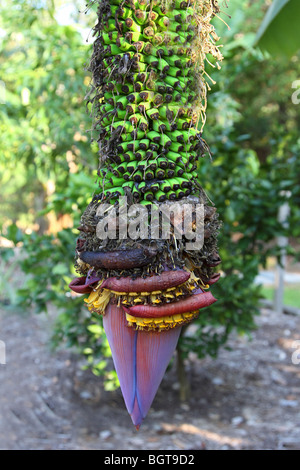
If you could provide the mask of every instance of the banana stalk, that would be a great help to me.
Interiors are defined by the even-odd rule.
[[[205,66],[206,54],[212,55],[218,68],[222,57],[216,44],[218,38],[210,20],[220,12],[217,0],[96,0],[98,21],[94,29],[95,41],[90,67],[93,78],[93,89],[88,100],[92,103],[94,114],[93,130],[99,143],[100,167],[98,171],[100,191],[95,195],[81,218],[80,235],[77,244],[75,268],[81,276],[69,286],[77,292],[91,293],[86,301],[89,310],[103,315],[103,324],[107,335],[126,405],[134,424],[139,427],[146,415],[177,343],[182,325],[189,323],[199,315],[200,310],[217,301],[207,289],[218,280],[213,270],[220,262],[217,244],[217,236],[220,225],[217,212],[208,200],[198,180],[198,166],[209,149],[201,135],[204,126],[208,86]],[[154,207],[159,211],[176,201],[182,209],[185,204],[195,203],[204,205],[204,246],[193,252],[188,249],[187,238],[176,241],[176,229],[182,225],[182,213],[176,214],[171,222],[169,239],[154,239],[149,231],[138,239],[127,238],[98,240],[97,224],[106,218],[97,212],[105,206],[105,214],[120,214],[125,195],[129,211],[137,201],[146,212],[146,221],[150,227],[151,211]],[[115,276],[119,280],[119,292],[106,287]],[[118,234],[129,223],[121,219],[115,226]],[[197,219],[191,219],[191,229],[197,229]]]

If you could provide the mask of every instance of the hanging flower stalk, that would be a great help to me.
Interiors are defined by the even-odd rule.
[[[207,307],[216,301],[209,289],[221,276],[214,269],[221,262],[217,246],[217,236],[220,225],[215,207],[209,202],[198,180],[197,167],[209,150],[201,134],[205,123],[206,95],[209,88],[204,65],[208,55],[213,56],[218,67],[222,57],[215,43],[218,39],[210,20],[220,12],[216,0],[98,0],[98,21],[94,29],[95,39],[90,66],[93,78],[93,88],[89,100],[93,108],[94,128],[100,148],[99,189],[82,216],[76,251],[76,268],[80,276],[69,285],[77,293],[90,295],[85,300],[90,311],[101,314],[126,405],[134,424],[139,427],[150,407],[178,341],[182,326],[197,318],[201,309]],[[176,204],[177,209],[170,218],[168,237],[162,237],[161,215]],[[188,204],[202,208],[202,218],[197,218],[194,211],[191,218],[184,220],[184,209]],[[136,221],[137,206],[142,213],[138,236],[130,236],[129,225]],[[202,244],[197,249],[189,244],[191,233],[202,232]],[[189,234],[179,228],[188,225]],[[146,221],[146,229],[142,230],[141,224]]]

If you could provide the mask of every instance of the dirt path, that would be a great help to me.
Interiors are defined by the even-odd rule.
[[[300,339],[300,317],[278,316],[270,310],[264,310],[258,321],[259,329],[254,333],[252,342],[245,338],[232,337],[229,344],[233,351],[222,351],[217,360],[207,359],[200,361],[192,359],[189,366],[189,374],[192,381],[192,395],[188,404],[179,404],[174,370],[170,370],[165,377],[146,420],[140,431],[136,432],[125,409],[120,391],[109,393],[103,391],[101,380],[87,371],[82,371],[78,362],[69,352],[61,351],[50,353],[48,343],[50,333],[46,317],[34,315],[22,316],[0,311],[0,339],[6,343],[6,365],[0,365],[0,449],[113,449],[189,450],[197,449],[300,449],[300,365],[292,363],[293,342]]]

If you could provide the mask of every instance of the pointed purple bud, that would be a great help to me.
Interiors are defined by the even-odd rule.
[[[136,330],[126,325],[126,316],[122,307],[118,307],[110,302],[106,310],[106,314],[103,318],[103,324],[111,350],[115,367],[120,383],[121,389],[127,409],[132,419],[134,425],[138,428],[147,414],[155,396],[176,347],[181,331],[180,327],[161,332]]]

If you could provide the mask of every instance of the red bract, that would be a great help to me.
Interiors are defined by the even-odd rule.
[[[165,271],[158,275],[154,275],[144,278],[133,279],[129,277],[120,279],[114,278],[109,278],[102,283],[102,287],[110,289],[114,291],[121,292],[134,292],[138,293],[145,292],[151,292],[159,290],[162,291],[172,287],[180,285],[187,281],[190,277],[190,273],[186,271],[182,270],[178,270],[174,271]]]

